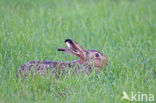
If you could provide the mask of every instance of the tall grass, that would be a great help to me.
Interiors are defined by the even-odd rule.
[[[0,103],[41,103],[45,102],[49,103],[54,102],[79,103],[109,103],[130,102],[126,100],[121,100],[122,92],[126,91],[129,95],[131,91],[149,94],[150,93],[156,95],[156,39],[156,13],[155,0],[32,0],[1,0],[0,3]],[[70,38],[78,42],[86,49],[95,49],[101,51],[108,57],[109,61],[108,67],[100,73],[93,73],[90,75],[83,75],[79,74],[75,75],[70,74],[70,73],[58,80],[53,77],[47,77],[43,78],[39,75],[33,77],[29,77],[26,81],[16,77],[16,70],[20,68],[21,65],[31,60],[45,60],[68,61],[74,60],[78,58],[62,53],[57,52],[57,48],[65,46],[64,41],[66,38]]]

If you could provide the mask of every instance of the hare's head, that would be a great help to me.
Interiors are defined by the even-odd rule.
[[[59,48],[58,51],[63,51],[69,54],[71,54],[79,57],[80,59],[80,64],[82,64],[86,63],[94,65],[97,69],[101,67],[106,67],[108,62],[108,60],[104,54],[98,51],[94,50],[84,50],[79,44],[74,41],[70,39],[66,39],[65,42],[68,47],[69,48]]]

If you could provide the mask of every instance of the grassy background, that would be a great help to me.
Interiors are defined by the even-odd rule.
[[[156,97],[156,18],[156,0],[32,0],[1,0],[0,3],[0,103],[6,102],[7,103],[29,103],[33,102],[38,103],[48,102],[85,103],[100,103],[104,102],[109,103],[118,102],[129,102],[125,100],[121,100],[122,92],[126,91],[129,96],[131,91],[145,93],[153,93]],[[64,41],[67,38],[71,38],[81,44],[86,49],[95,49],[103,52],[109,59],[108,67],[102,72],[98,74],[93,73],[89,76],[75,75],[68,74],[60,80],[57,80],[53,77],[42,78],[41,76],[35,76],[24,81],[20,78],[16,78],[16,70],[23,64],[31,60],[45,60],[70,61],[79,58],[62,53],[57,53],[57,48],[65,46]]]

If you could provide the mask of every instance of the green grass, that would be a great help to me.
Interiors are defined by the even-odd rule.
[[[0,103],[33,103],[31,102],[40,103],[62,102],[71,103],[110,103],[129,102],[125,100],[121,100],[122,92],[126,91],[129,96],[131,91],[149,94],[149,93],[154,94],[156,100],[156,5],[156,0],[1,0],[0,3]],[[58,81],[53,77],[47,77],[43,78],[40,76],[29,77],[27,81],[16,77],[16,70],[20,68],[21,65],[31,60],[45,60],[68,61],[79,59],[64,53],[57,52],[57,48],[67,46],[63,43],[66,38],[70,38],[78,42],[86,49],[95,49],[101,51],[108,57],[109,61],[108,67],[100,73],[92,73],[90,76],[77,74],[77,75],[68,74]]]

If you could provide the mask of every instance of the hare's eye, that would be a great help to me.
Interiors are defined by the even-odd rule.
[[[99,57],[99,54],[97,53],[96,52],[95,57]]]

